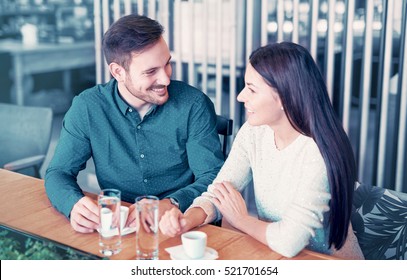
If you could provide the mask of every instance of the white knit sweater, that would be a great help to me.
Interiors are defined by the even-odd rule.
[[[238,132],[229,156],[214,182],[229,181],[241,192],[253,178],[255,198],[259,219],[270,223],[267,227],[266,235],[268,246],[273,250],[285,256],[290,257],[294,256],[306,247],[312,250],[329,254],[333,253],[328,247],[329,226],[326,220],[328,216],[330,193],[325,164],[318,148],[312,138],[300,135],[288,146],[281,151],[276,148],[274,137],[274,131],[268,126],[251,126],[246,122]],[[208,216],[205,223],[220,219],[221,215],[208,199],[212,194],[213,185],[210,185],[205,193],[196,199],[191,207],[202,207]]]

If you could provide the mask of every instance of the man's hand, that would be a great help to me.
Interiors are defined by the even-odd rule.
[[[168,211],[175,209],[179,210],[178,207],[177,207],[171,203],[170,199],[166,198],[162,200],[160,200],[159,205],[159,215],[158,220],[160,221],[163,215]]]
[[[158,221],[160,221],[165,212],[173,209],[177,209],[179,211],[177,207],[171,203],[172,202],[168,199],[164,199],[159,201],[159,208]],[[136,205],[134,204],[129,207],[129,217],[128,215],[127,225],[130,227],[137,227],[138,222],[137,220],[137,216]],[[151,231],[150,230],[148,225],[151,225],[152,221],[150,220],[153,218],[147,216],[143,218],[143,220],[142,224],[147,232]]]
[[[189,229],[185,226],[187,225],[187,221],[184,217],[184,216],[178,208],[175,207],[170,210],[165,212],[165,213],[159,223],[159,227],[162,233],[168,236],[173,237],[187,231]]]
[[[176,208],[172,208],[171,210],[166,212],[163,216],[159,224],[159,227],[162,233],[168,236],[173,237],[179,235],[192,229],[200,225],[202,225],[207,217],[207,215],[202,208],[198,207],[193,207],[186,211],[183,215],[180,210]]]
[[[74,206],[71,212],[70,217],[70,222],[73,229],[78,232],[85,233],[90,233],[97,229],[99,224],[99,212],[98,207],[95,201],[90,198],[85,196],[78,201]]]

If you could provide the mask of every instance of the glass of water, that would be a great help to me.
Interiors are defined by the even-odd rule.
[[[98,196],[99,218],[100,219],[99,228],[99,243],[100,251],[103,255],[107,256],[111,256],[120,252],[121,250],[120,218],[121,198],[121,192],[116,189],[103,189]]]
[[[154,260],[158,259],[159,245],[158,221],[159,201],[158,197],[152,196],[141,196],[136,198],[137,223],[136,246],[136,252],[138,260]]]

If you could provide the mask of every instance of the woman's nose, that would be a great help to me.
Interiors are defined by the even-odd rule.
[[[241,102],[245,102],[245,100],[244,89],[238,94],[237,99],[237,101]]]

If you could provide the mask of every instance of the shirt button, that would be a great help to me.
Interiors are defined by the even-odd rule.
[[[148,180],[146,179],[142,180],[145,182],[143,183],[147,183]]]
[[[141,154],[140,157],[143,158],[144,158],[144,154]]]
[[[132,112],[133,111],[132,108],[129,108],[129,112]]]
[[[139,125],[138,124],[137,129],[141,129],[141,126]]]

